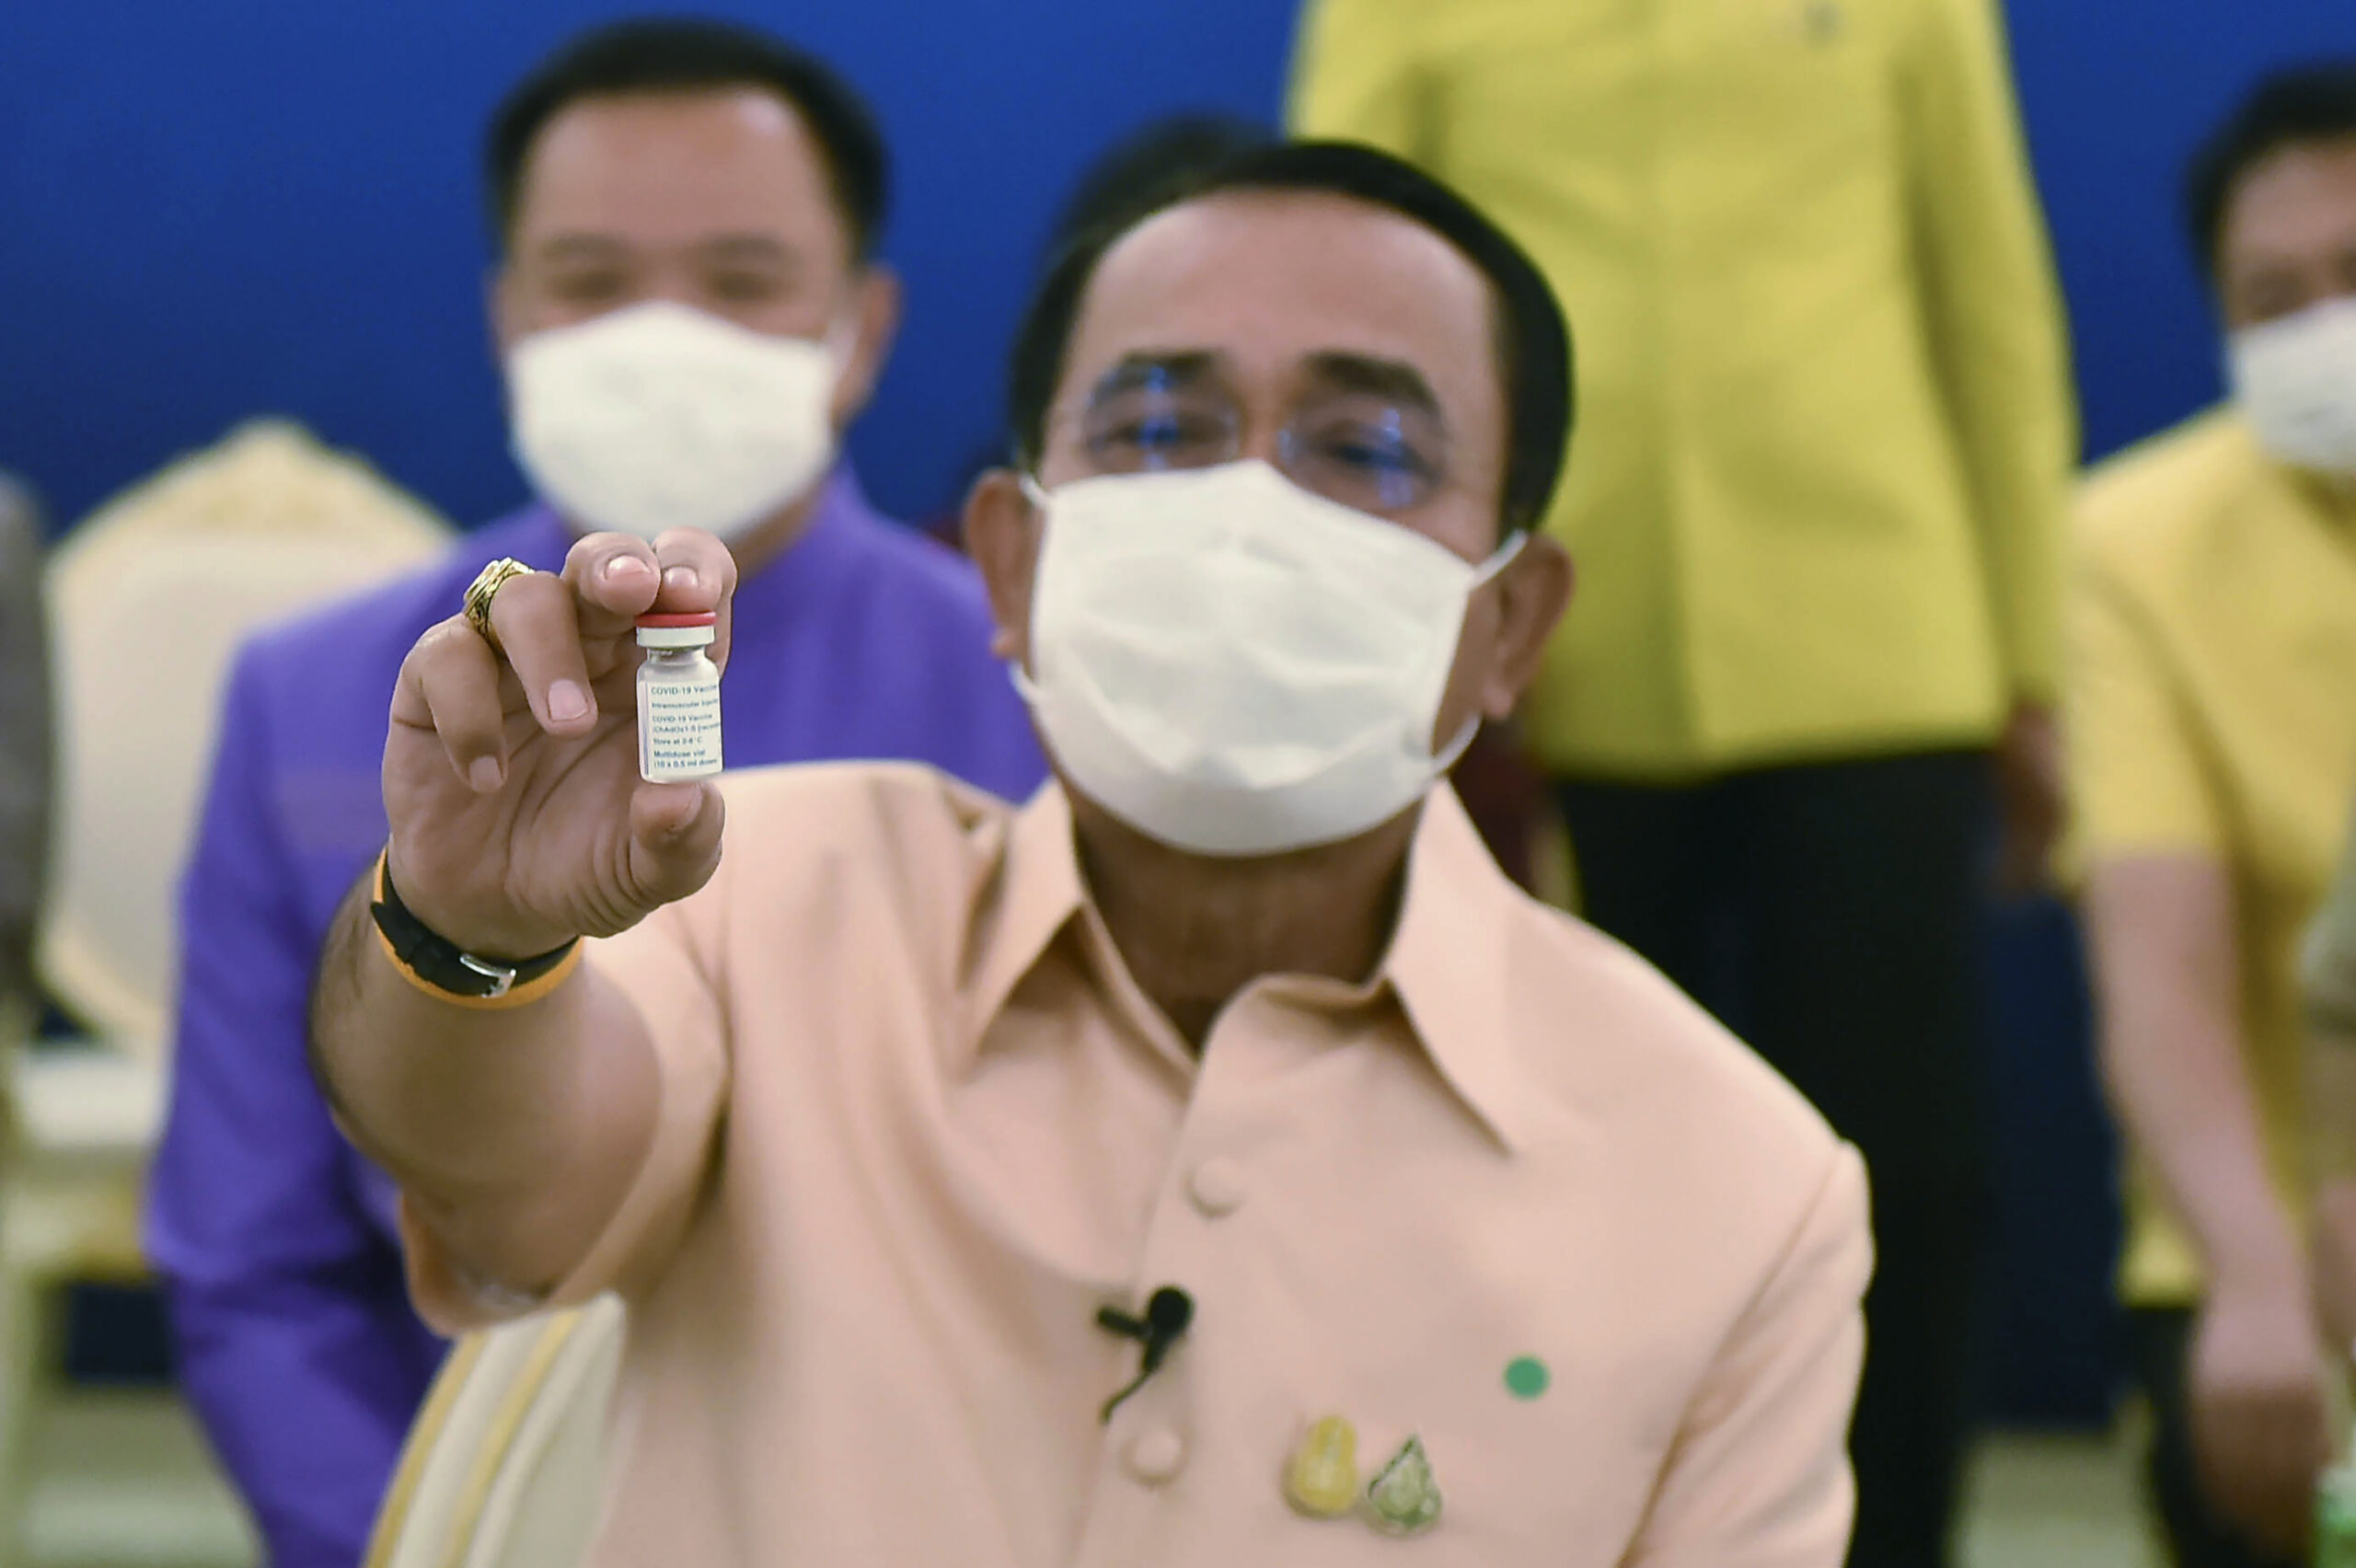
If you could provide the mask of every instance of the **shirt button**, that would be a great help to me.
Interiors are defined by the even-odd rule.
[[[1217,1218],[1233,1213],[1244,1202],[1245,1191],[1242,1171],[1231,1160],[1212,1158],[1197,1167],[1189,1180],[1189,1193],[1196,1207],[1207,1216]]]
[[[1173,1479],[1184,1467],[1186,1455],[1184,1441],[1177,1433],[1167,1428],[1157,1428],[1143,1433],[1134,1439],[1127,1449],[1126,1466],[1134,1479],[1146,1485],[1161,1485]]]

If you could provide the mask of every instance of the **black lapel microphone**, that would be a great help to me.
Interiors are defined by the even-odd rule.
[[[1190,1295],[1176,1286],[1165,1286],[1151,1292],[1143,1318],[1131,1317],[1114,1307],[1101,1309],[1096,1319],[1101,1329],[1139,1342],[1142,1347],[1141,1370],[1135,1379],[1114,1395],[1102,1409],[1100,1420],[1107,1424],[1117,1409],[1152,1377],[1191,1323],[1195,1307]]]

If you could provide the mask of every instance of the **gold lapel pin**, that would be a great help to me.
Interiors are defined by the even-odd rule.
[[[1418,1436],[1410,1436],[1401,1449],[1378,1471],[1365,1493],[1364,1510],[1370,1523],[1384,1533],[1398,1536],[1415,1535],[1431,1528],[1439,1519],[1443,1499],[1427,1455]]]
[[[1357,1503],[1357,1433],[1352,1424],[1344,1417],[1329,1415],[1313,1423],[1287,1463],[1284,1490],[1288,1502],[1297,1511],[1311,1518],[1331,1519],[1347,1516]]]

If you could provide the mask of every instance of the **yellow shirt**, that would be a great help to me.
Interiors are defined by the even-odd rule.
[[[2216,411],[2106,466],[2090,480],[2080,504],[2070,593],[2067,721],[2081,859],[2191,852],[2215,857],[2230,876],[2236,911],[2243,1040],[2279,1192],[2303,1212],[2299,948],[2339,859],[2356,777],[2356,513],[2265,455],[2236,415]],[[2131,1170],[2122,1291],[2131,1305],[2180,1305],[2198,1298],[2200,1265],[2148,1171]]]
[[[955,1564],[959,1568],[1369,1568],[1415,1561],[1498,1568],[1838,1568],[1851,1515],[1844,1433],[1859,1364],[1869,1244],[1861,1165],[1795,1092],[1624,949],[1514,891],[1445,790],[1420,826],[1394,944],[1370,986],[1269,976],[1237,997],[1197,1056],[1135,986],[1082,888],[1065,798],[1052,786],[1020,812],[914,767],[846,765],[745,773],[728,781],[727,856],[709,887],[592,951],[588,964],[635,1000],[659,1053],[661,1125],[603,1239],[560,1296],[579,1300],[618,1284],[631,1309],[598,1568]],[[1402,1545],[1357,1516],[1305,1517],[1286,1500],[1288,1464],[1326,1416],[1352,1424],[1357,1482],[1309,1493],[1345,1508],[1415,1437],[1444,1505],[1426,1539]],[[1104,1423],[1099,1407],[1137,1372],[1139,1350],[1095,1323],[1107,1304],[1135,1313],[1163,1285],[1191,1293],[1195,1320],[1163,1367]],[[458,1327],[484,1314],[411,1223],[411,1280],[433,1321]]]
[[[1567,482],[1549,525],[1578,557],[1581,587],[1524,718],[1535,751],[1554,771],[1671,781],[1740,766],[1987,741],[2014,698],[2050,698],[2058,677],[2061,533],[2075,446],[2059,301],[2022,150],[1993,0],[1310,0],[1298,58],[1292,119],[1299,133],[1368,141],[1419,162],[1477,202],[1529,248],[1562,296],[1577,340],[1580,409]]]

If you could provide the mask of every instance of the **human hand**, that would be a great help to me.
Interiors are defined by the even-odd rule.
[[[2325,1343],[2342,1358],[2356,1353],[2356,1177],[2338,1177],[2321,1182],[2316,1194],[2313,1240],[2316,1304]]]
[[[2316,1486],[2331,1453],[2325,1378],[2316,1314],[2304,1281],[2248,1284],[2221,1278],[2200,1312],[2189,1354],[2188,1389],[2195,1454],[2204,1492],[2212,1506],[2264,1551],[2304,1559],[2312,1533]]]
[[[2066,818],[2061,736],[2050,709],[2025,701],[2015,707],[1995,749],[1994,765],[2002,832],[1996,890],[2006,897],[2024,897],[2042,891],[2050,884],[2051,859]]]
[[[405,661],[395,696],[384,767],[391,875],[404,903],[433,930],[473,953],[514,959],[547,951],[577,936],[613,934],[703,885],[719,861],[722,805],[711,782],[650,784],[641,780],[635,715],[636,616],[717,611],[713,661],[725,665],[735,569],[728,551],[710,535],[680,529],[650,544],[624,535],[592,535],[572,547],[562,572],[513,577],[493,594],[490,614],[498,651],[460,615],[432,628]]]

